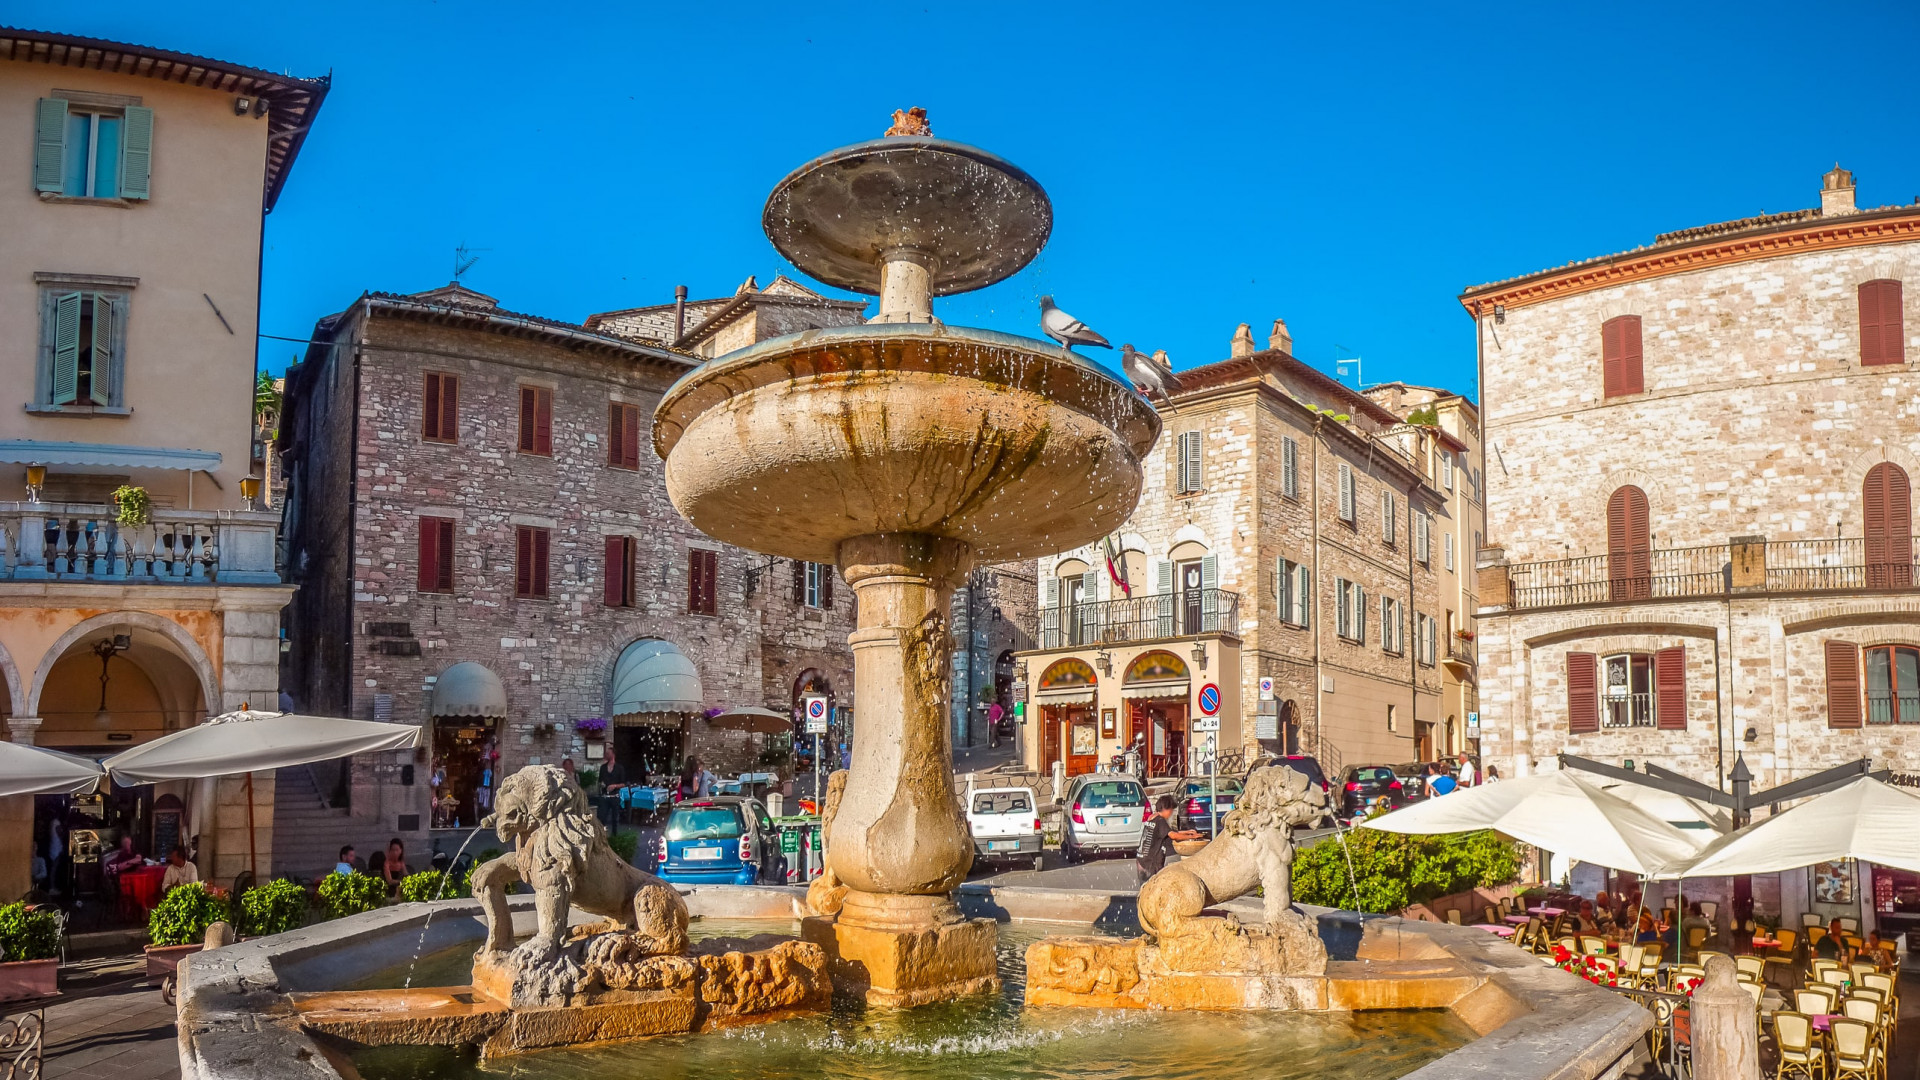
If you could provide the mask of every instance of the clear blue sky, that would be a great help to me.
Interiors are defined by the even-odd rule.
[[[150,44],[306,76],[333,71],[335,85],[268,227],[263,330],[297,337],[364,290],[415,291],[446,283],[456,244],[487,249],[466,282],[512,309],[575,321],[594,311],[670,301],[676,283],[704,298],[788,269],[758,229],[764,196],[787,171],[825,150],[882,134],[893,108],[926,106],[936,135],[977,144],[1018,163],[1048,187],[1057,215],[1051,245],[1028,270],[992,289],[936,304],[944,320],[1037,335],[1036,299],[1044,292],[1117,343],[1167,349],[1180,368],[1223,358],[1235,324],[1251,322],[1261,343],[1274,316],[1287,318],[1299,357],[1328,369],[1340,347],[1364,355],[1367,382],[1406,378],[1473,392],[1472,325],[1453,299],[1463,287],[1648,243],[1657,231],[1817,204],[1818,175],[1838,160],[1856,172],[1863,204],[1907,203],[1919,195],[1920,3],[1885,0],[1830,7],[1775,3],[1554,5],[1190,4],[538,4],[414,2],[243,5],[9,0],[0,22]],[[261,362],[278,371],[298,347],[266,341]]]

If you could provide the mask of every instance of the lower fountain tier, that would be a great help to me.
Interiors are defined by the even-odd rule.
[[[864,895],[865,906],[848,906],[837,916],[814,916],[802,920],[802,940],[819,946],[826,953],[836,992],[863,995],[868,1005],[910,1007],[997,990],[997,925],[993,919],[965,919],[947,896]],[[859,921],[862,912],[885,911],[885,920]]]

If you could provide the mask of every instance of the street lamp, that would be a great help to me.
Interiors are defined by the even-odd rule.
[[[1196,642],[1191,654],[1199,670],[1204,672],[1207,668],[1208,656],[1205,642]]]
[[[1095,656],[1095,665],[1102,676],[1112,676],[1112,659],[1110,653],[1102,648]]]
[[[46,465],[38,462],[28,463],[26,470],[26,484],[28,492],[28,502],[35,504],[40,503],[40,495],[45,483],[47,470]]]
[[[257,501],[261,493],[262,480],[259,476],[249,475],[239,481],[240,491],[247,510],[251,511],[257,509]]]

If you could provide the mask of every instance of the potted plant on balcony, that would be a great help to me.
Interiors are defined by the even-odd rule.
[[[17,902],[0,908],[0,950],[4,950],[4,962],[0,962],[0,1001],[11,1001],[53,994],[57,989],[61,927],[60,916],[53,911],[28,911],[24,903]]]
[[[1459,640],[1469,642],[1475,640],[1475,634],[1473,630],[1463,628],[1455,631],[1455,635]]]
[[[574,724],[575,731],[587,740],[601,740],[604,736],[607,726],[607,722],[604,718],[596,717],[589,717],[576,720]]]
[[[231,915],[228,899],[201,883],[196,882],[173,887],[153,910],[149,919],[150,944],[144,947],[149,985],[161,985],[174,974],[181,959],[202,949],[208,927],[217,922],[229,920]]]
[[[145,525],[151,520],[151,509],[149,493],[143,486],[124,485],[112,491],[111,496],[118,509],[117,523],[123,528],[137,528]]]

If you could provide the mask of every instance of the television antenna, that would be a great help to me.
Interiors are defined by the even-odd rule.
[[[480,259],[478,252],[490,251],[492,249],[471,249],[463,242],[454,249],[453,274],[453,282],[458,283],[464,274],[471,270]]]
[[[1346,376],[1350,368],[1353,375],[1356,389],[1364,389],[1366,385],[1362,373],[1362,358],[1350,348],[1336,343],[1334,347],[1339,351],[1354,354],[1343,358],[1336,355],[1335,363],[1336,379]]]

